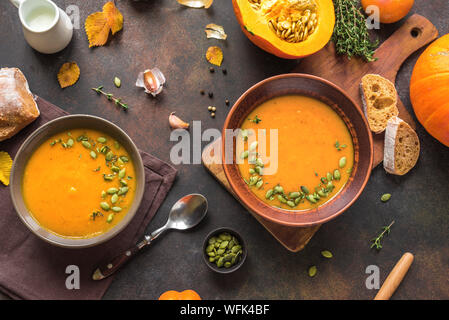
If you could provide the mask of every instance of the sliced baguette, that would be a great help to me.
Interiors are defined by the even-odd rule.
[[[388,121],[385,134],[384,157],[383,163],[385,170],[389,173],[397,175],[403,175],[410,171],[415,165],[419,157],[420,149],[420,144],[419,139],[415,131],[404,121],[397,117],[393,117]]]
[[[393,83],[379,75],[373,74],[367,74],[362,78],[360,86],[364,112],[369,124],[371,131],[377,134],[383,132],[386,128],[388,120],[393,117],[398,115],[399,113],[397,106],[397,92]]]

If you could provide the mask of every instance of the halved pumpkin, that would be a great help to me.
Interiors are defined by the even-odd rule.
[[[312,54],[320,50],[327,44],[331,37],[333,32],[335,21],[334,5],[332,0],[232,0],[235,13],[238,21],[243,31],[250,40],[256,45],[262,49],[279,57],[289,59],[298,59]]]

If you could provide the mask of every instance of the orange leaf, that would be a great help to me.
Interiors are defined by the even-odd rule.
[[[76,83],[79,78],[80,74],[80,70],[78,66],[75,62],[68,62],[63,64],[59,71],[58,75],[57,75],[60,86],[63,88],[70,86]]]
[[[85,22],[85,27],[86,33],[88,37],[89,43],[89,47],[96,46],[100,46],[104,45],[107,41],[110,30],[114,34],[119,31],[123,28],[123,17],[119,10],[116,7],[113,2],[107,2],[103,7],[103,12],[96,12],[88,16]]]
[[[206,59],[212,64],[219,66],[221,65],[223,58],[223,54],[222,49],[216,46],[212,46],[210,47],[209,47],[206,53]]]
[[[113,35],[117,32],[121,30],[123,27],[123,16],[120,12],[116,7],[113,2],[107,2],[103,7],[103,11],[107,16],[107,20],[110,27]]]
[[[107,41],[110,29],[108,22],[107,15],[102,12],[97,12],[88,16],[85,22],[85,27],[86,33],[88,37],[89,43],[89,47],[96,46],[100,46],[104,45]]]

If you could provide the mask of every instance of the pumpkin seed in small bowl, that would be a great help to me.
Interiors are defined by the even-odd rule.
[[[228,228],[218,228],[209,233],[205,239],[203,245],[203,259],[207,266],[212,270],[218,273],[226,274],[234,272],[241,267],[246,259],[247,251],[244,241],[240,234],[233,230]]]

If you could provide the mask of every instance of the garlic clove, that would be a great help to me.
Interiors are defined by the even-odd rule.
[[[148,69],[143,72],[139,73],[136,82],[136,86],[144,88],[146,93],[150,94],[155,96],[161,92],[164,84],[166,80],[164,76],[161,71],[157,68],[151,68],[153,69]]]
[[[188,129],[190,124],[185,122],[175,115],[174,116],[175,112],[172,112],[169,117],[169,122],[170,126],[174,129]]]

